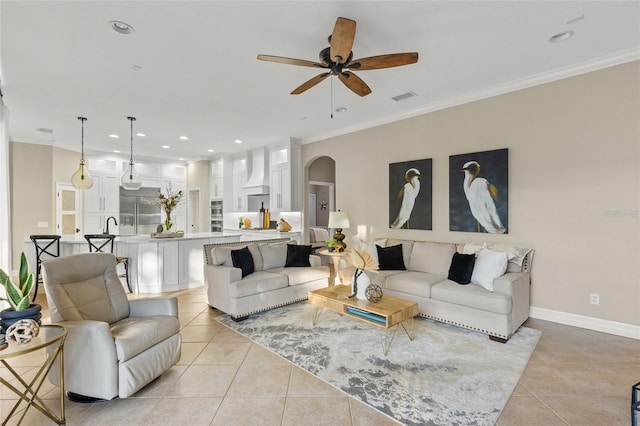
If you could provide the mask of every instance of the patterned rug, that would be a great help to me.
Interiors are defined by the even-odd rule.
[[[315,327],[311,326],[312,306],[305,301],[254,315],[238,324],[226,316],[219,317],[220,322],[280,356],[378,410],[407,425],[493,425],[507,402],[527,364],[541,334],[538,330],[523,327],[505,344],[490,341],[486,335],[422,318],[414,319],[415,341],[411,341],[400,327],[386,357],[382,354],[381,337],[384,329],[325,309]]]

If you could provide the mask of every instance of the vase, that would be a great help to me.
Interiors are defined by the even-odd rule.
[[[365,272],[363,269],[356,269],[352,281],[352,293],[357,299],[362,300],[367,300],[366,295],[366,291],[367,287],[371,284],[371,280],[369,276]]]
[[[0,311],[0,333],[5,334],[6,330],[12,325],[16,322],[22,319],[32,319],[36,321],[41,326],[41,318],[42,316],[41,311],[42,307],[38,304],[30,304],[29,308],[21,311],[15,311],[14,309],[10,308]]]
[[[165,227],[165,231],[170,231],[171,227],[172,227],[172,223],[170,215],[171,215],[171,211],[166,211]]]

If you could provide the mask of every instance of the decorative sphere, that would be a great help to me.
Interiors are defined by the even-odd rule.
[[[383,294],[382,290],[380,286],[375,284],[370,284],[367,288],[365,292],[365,293],[367,300],[373,303],[378,303],[381,299],[383,295]]]
[[[39,327],[37,322],[31,319],[24,319],[18,321],[9,327],[6,332],[6,340],[11,343],[23,344],[27,343],[37,336],[39,332]]]

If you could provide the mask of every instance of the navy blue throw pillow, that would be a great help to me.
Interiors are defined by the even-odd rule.
[[[448,275],[448,279],[464,285],[470,283],[473,270],[475,263],[475,254],[466,254],[454,253]]]
[[[406,270],[406,268],[403,260],[402,245],[398,244],[393,246],[387,247],[381,247],[376,245],[378,256],[379,270]]]
[[[254,263],[253,258],[247,246],[243,248],[238,250],[231,250],[231,255],[233,266],[242,270],[242,278],[254,272]]]
[[[287,244],[287,255],[285,265],[285,267],[311,267],[309,257],[311,253],[311,245],[307,245]]]

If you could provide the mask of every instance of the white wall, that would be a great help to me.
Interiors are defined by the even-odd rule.
[[[336,160],[336,188],[337,208],[350,212],[352,226],[345,234],[369,239],[379,236],[458,242],[505,242],[532,247],[536,250],[532,271],[532,307],[640,326],[640,233],[639,218],[640,196],[640,62],[634,62],[599,71],[337,137],[303,146],[303,164],[308,166],[313,159],[326,155]],[[448,232],[448,156],[501,148],[509,148],[509,235]],[[433,231],[388,229],[388,163],[423,158],[433,158]],[[600,294],[600,306],[590,305],[589,293]]]

